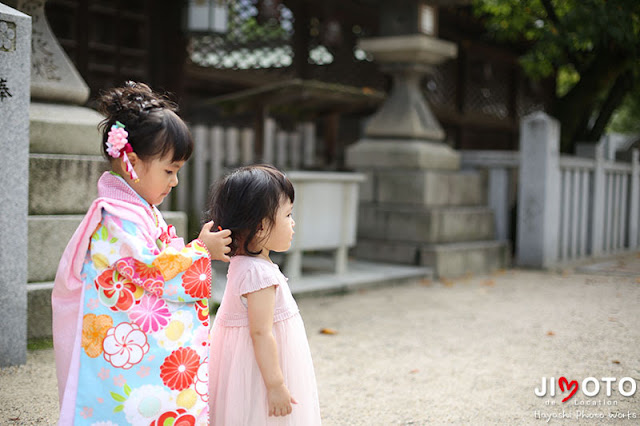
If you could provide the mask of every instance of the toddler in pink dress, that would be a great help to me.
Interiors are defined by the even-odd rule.
[[[243,167],[227,176],[214,187],[210,198],[208,218],[232,231],[231,258],[224,295],[211,332],[211,346],[209,362],[210,404],[210,424],[232,426],[289,425],[312,426],[321,424],[315,373],[303,322],[284,275],[269,257],[270,251],[284,252],[290,247],[295,223],[292,217],[294,190],[290,181],[278,170],[269,165]]]

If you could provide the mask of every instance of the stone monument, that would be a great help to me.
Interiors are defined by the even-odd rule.
[[[3,157],[0,179],[0,250],[0,322],[2,329],[0,336],[0,367],[26,363],[27,323],[27,297],[25,285],[27,278],[27,216],[28,194],[29,112],[31,42],[31,17],[0,3],[0,130],[0,151]]]
[[[89,97],[89,88],[64,51],[50,28],[45,13],[45,0],[17,0],[17,8],[32,17],[31,100],[29,107],[29,172],[28,243],[27,290],[28,310],[27,335],[29,339],[49,338],[51,334],[51,292],[58,263],[64,248],[92,202],[97,196],[97,181],[108,165],[101,152],[101,136],[97,128],[103,118],[97,111],[83,106]],[[186,231],[186,214],[179,212],[164,212],[165,219],[176,226],[178,233],[184,235]]]
[[[457,47],[454,43],[436,38],[437,4],[415,0],[404,0],[397,2],[381,2],[381,37],[360,39],[359,47],[372,55],[384,71],[394,76],[392,90],[383,104],[366,125],[363,138],[347,149],[347,165],[369,176],[361,191],[360,213],[356,256],[372,260],[424,265],[433,267],[435,276],[450,277],[467,273],[485,272],[505,266],[507,251],[507,243],[495,241],[492,212],[487,208],[485,183],[479,173],[472,171],[460,171],[460,155],[444,142],[445,134],[422,94],[420,80],[435,66],[457,56]]]

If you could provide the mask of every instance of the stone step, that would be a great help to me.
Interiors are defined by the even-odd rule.
[[[55,275],[60,258],[66,246],[82,219],[85,215],[38,215],[28,217],[28,282],[41,282],[53,280]],[[179,236],[187,236],[187,218],[185,213],[174,211],[161,212],[167,222],[174,225]]]
[[[441,244],[424,244],[413,242],[388,241],[360,238],[354,252],[357,259],[427,266],[433,269],[434,277],[447,278],[462,276],[469,273],[476,274],[485,274],[510,266],[510,247],[508,242],[491,240],[487,241],[464,242]]]
[[[484,240],[489,240],[495,237],[494,220],[493,212],[487,207],[460,207],[426,208],[399,207],[391,205],[381,205],[369,203],[359,203],[358,236],[364,238],[395,240],[426,243],[430,244]]]
[[[92,202],[97,196],[97,182],[101,174],[108,169],[109,164],[103,157],[82,155],[46,154],[29,154],[29,214],[34,215],[69,214],[84,214]]]
[[[378,170],[373,176],[373,187],[374,201],[381,203],[387,203],[413,205],[432,207],[455,206],[482,206],[487,204],[487,192],[485,178],[480,172],[472,170],[453,171],[435,170]]]
[[[30,125],[29,129],[30,153],[57,153],[101,156],[101,135],[98,129],[98,125],[104,117],[93,109],[74,105],[36,102],[31,102],[29,110]]]
[[[497,270],[507,268],[510,264],[510,244],[505,241],[479,241],[473,242],[442,244],[437,244],[430,246],[425,246],[421,248],[420,260],[422,265],[429,265],[433,267],[436,275],[442,278],[459,276],[467,274],[484,274],[493,272]]]

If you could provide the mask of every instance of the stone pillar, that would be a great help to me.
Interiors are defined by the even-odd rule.
[[[26,363],[27,323],[27,297],[25,285],[27,278],[27,229],[28,183],[29,121],[31,39],[31,17],[0,3],[0,130],[0,150],[3,158],[0,176],[0,247],[0,322],[2,329],[0,336],[0,367]]]
[[[521,123],[520,134],[520,148],[521,156],[519,174],[517,242],[517,263],[522,266],[537,267],[550,267],[558,260],[560,184],[559,155],[560,131],[559,122],[541,111],[524,118]]]

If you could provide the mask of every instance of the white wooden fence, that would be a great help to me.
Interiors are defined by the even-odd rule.
[[[180,184],[175,190],[176,203],[174,209],[189,212],[189,217],[200,216],[205,207],[209,186],[228,171],[239,166],[257,163],[270,163],[281,169],[308,169],[317,166],[316,151],[315,124],[310,122],[301,123],[294,131],[288,132],[278,128],[274,120],[269,118],[264,123],[262,154],[259,158],[256,154],[254,129],[244,128],[200,125],[193,125],[191,129],[194,139],[194,154],[180,173]]]
[[[488,168],[489,184],[489,204],[496,213],[496,227],[499,238],[506,238],[511,227],[509,211],[516,195],[518,202],[516,252],[516,263],[523,266],[544,267],[588,257],[601,257],[620,252],[638,249],[640,221],[640,166],[637,149],[633,151],[631,163],[614,162],[604,158],[602,145],[597,146],[594,158],[581,158],[559,154],[559,123],[542,112],[523,118],[521,126],[520,152],[494,151],[462,151],[462,166]]]

